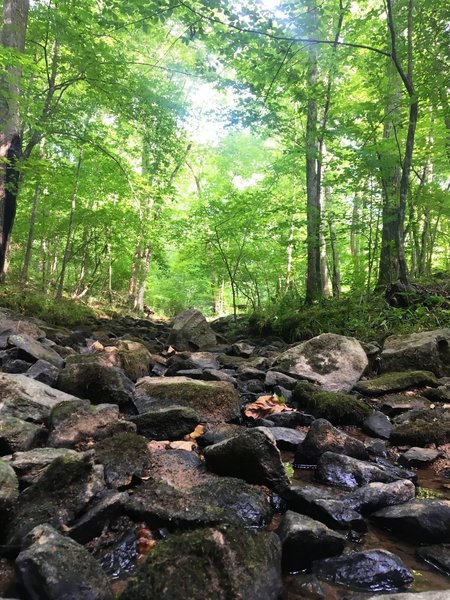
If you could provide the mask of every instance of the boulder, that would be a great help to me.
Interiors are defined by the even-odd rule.
[[[24,319],[4,317],[6,316],[0,314],[0,338],[6,338],[12,335],[20,335],[24,334],[33,338],[42,338],[46,335],[45,331],[36,324],[30,321]]]
[[[443,328],[435,330],[406,335],[390,336],[385,340],[381,358],[381,368],[383,372],[398,371],[405,371],[417,369],[424,369],[433,372],[439,377],[450,376],[450,328]]]
[[[405,503],[414,499],[416,493],[415,486],[409,479],[395,481],[390,483],[373,482],[356,490],[349,495],[345,497],[343,501],[344,505],[364,514],[369,514],[386,507]]]
[[[297,404],[298,408],[312,414],[314,417],[326,419],[335,425],[361,425],[364,420],[370,415],[372,411],[365,402],[349,394],[338,392],[323,391],[313,384],[306,382],[299,382],[295,388],[293,394],[293,402]]]
[[[162,409],[177,406],[189,407],[197,413],[202,420],[213,423],[228,421],[235,418],[239,415],[240,407],[239,397],[235,389],[230,383],[213,381],[199,381],[184,377],[178,377],[158,378],[146,377],[139,380],[136,386],[134,404],[140,414],[153,410]]]
[[[449,576],[450,574],[450,544],[439,544],[441,545],[424,546],[417,548],[416,555],[421,559],[441,572]],[[450,597],[450,590],[449,592],[449,599]]]
[[[291,428],[284,427],[270,426],[270,431],[275,440],[275,442],[278,448],[283,451],[290,451],[294,450],[304,441],[306,434],[302,432],[297,431]]]
[[[221,600],[242,598],[248,600],[277,600],[281,591],[281,547],[278,537],[273,533],[262,533],[228,527],[229,528],[203,529],[171,536],[166,540],[159,542],[142,565],[140,565],[124,592],[120,595],[120,600],[153,600],[157,598],[170,598],[170,600],[203,600],[207,597]]]
[[[302,444],[297,448],[294,459],[294,464],[307,465],[316,464],[322,454],[328,451],[335,452],[364,460],[369,458],[363,442],[346,434],[338,429],[332,426],[330,422],[324,419],[316,419],[311,425],[307,434]]]
[[[128,340],[119,340],[116,344],[119,360],[119,365],[123,370],[126,376],[134,382],[140,378],[148,375],[153,362],[152,354],[150,352],[144,344],[136,341]]]
[[[94,448],[95,452],[95,462],[103,465],[106,484],[110,487],[117,488],[129,485],[132,481],[133,477],[140,478],[148,476],[150,468],[150,459],[147,447],[147,442],[145,438],[132,432],[122,432],[97,442]]]
[[[78,399],[73,396],[52,388],[45,384],[23,375],[17,375],[0,373],[0,416],[5,415],[11,416],[38,423],[48,423],[51,411],[53,407],[62,402],[73,401]]]
[[[8,339],[8,344],[19,349],[18,358],[33,363],[40,359],[48,362],[61,369],[65,363],[61,356],[52,349],[44,346],[30,335],[24,333],[22,334],[10,335]]]
[[[400,464],[409,468],[421,468],[425,467],[435,461],[442,454],[439,450],[428,448],[423,448],[413,447],[401,455],[398,461]]]
[[[386,373],[372,380],[360,381],[354,387],[355,390],[364,395],[369,396],[381,396],[387,394],[415,388],[428,386],[435,387],[439,387],[439,382],[435,375],[430,371],[418,370],[412,371],[392,372]]]
[[[219,424],[207,430],[197,438],[198,445],[203,448],[223,441],[230,438],[235,437],[246,431],[244,426],[233,424]]]
[[[385,550],[374,549],[337,557],[328,558],[314,563],[312,571],[319,577],[335,583],[369,591],[375,591],[380,592],[397,590],[411,583],[414,579],[413,575],[405,566],[399,557]]]
[[[298,380],[295,378],[280,372],[272,370],[266,371],[265,380],[265,385],[267,389],[272,390],[276,386],[280,386],[285,388],[289,390],[293,390],[296,385]]]
[[[0,516],[2,516],[5,510],[8,510],[12,506],[19,496],[19,486],[18,479],[14,470],[8,463],[0,459]]]
[[[26,375],[30,378],[45,384],[52,387],[56,384],[61,370],[49,362],[45,360],[40,359],[36,362],[27,370]]]
[[[384,439],[388,440],[391,434],[393,426],[389,418],[383,413],[379,411],[375,411],[365,419],[362,426],[364,431],[370,435]]]
[[[258,427],[246,431],[238,436],[218,443],[205,448],[204,453],[207,468],[215,473],[243,479],[249,483],[254,483],[268,486],[275,491],[286,489],[290,484],[279,451],[276,446],[275,441],[268,428]]]
[[[378,405],[381,411],[391,418],[401,415],[409,411],[428,407],[430,403],[426,398],[416,395],[406,395],[396,394],[394,395],[389,395],[380,400]]]
[[[367,596],[367,593],[362,596],[352,596],[352,600],[450,600],[450,591],[436,590],[425,592],[400,593],[388,594],[382,594],[381,599],[379,594]]]
[[[57,385],[58,389],[81,398],[86,398],[95,404],[108,403],[113,403],[122,406],[126,406],[131,404],[133,400],[134,384],[119,368],[106,366],[95,362],[79,362],[67,364],[59,376]]]
[[[10,416],[0,416],[0,456],[10,454],[19,451],[26,451],[40,444],[46,438],[46,430],[41,426]]]
[[[252,355],[256,348],[256,347],[245,342],[237,342],[232,345],[232,353],[237,356],[242,356],[240,357],[248,358]]]
[[[346,540],[344,536],[329,529],[326,525],[307,516],[287,510],[277,531],[282,545],[282,565],[285,570],[295,572],[309,568],[314,560],[342,554]]]
[[[389,465],[377,464],[360,460],[354,458],[331,452],[325,452],[319,459],[316,471],[316,477],[318,480],[333,486],[352,489],[374,482],[381,482],[386,483],[396,481],[400,479],[407,479],[415,476],[407,471]]]
[[[450,542],[450,501],[445,500],[427,499],[425,500],[415,500],[401,505],[388,507],[380,510],[375,513],[371,517],[376,524],[388,529],[400,537],[420,543],[446,543]]]
[[[368,364],[367,357],[360,343],[354,338],[329,333],[325,333],[296,345],[280,355],[272,366],[278,370],[300,379],[306,379],[318,383],[323,390],[349,392],[361,377]]]
[[[121,432],[136,432],[136,425],[121,418],[118,406],[114,404],[101,404],[94,407],[84,405],[78,406],[71,412],[67,411],[65,406],[56,406],[52,413],[52,426],[48,441],[49,446],[57,448],[73,448],[82,445],[89,446],[92,442],[104,439]]]
[[[184,406],[171,406],[167,408],[155,410],[151,410],[129,418],[130,421],[136,424],[137,432],[147,438],[155,440],[177,440],[181,439],[186,435],[192,432],[201,420],[198,414],[191,408]]]
[[[76,542],[62,535],[50,526],[44,524],[36,527],[29,533],[25,541],[24,548],[16,559],[16,567],[20,582],[26,591],[30,600],[40,600],[44,598],[48,600],[74,599],[81,600],[113,600],[114,596],[111,591],[108,579],[98,563],[87,550]]]
[[[196,351],[215,346],[216,344],[216,336],[210,327],[203,314],[199,311],[195,309],[188,309],[177,315],[174,322],[173,327],[168,339],[168,343],[172,345],[179,351],[184,350]]]
[[[402,423],[395,426],[391,432],[390,442],[397,445],[409,445],[422,447],[431,444],[441,445],[450,442],[450,412],[444,408],[435,408],[433,409],[419,409],[405,415]]]
[[[12,456],[10,463],[11,467],[13,468],[22,484],[30,485],[36,482],[44,473],[47,467],[58,457],[69,455],[77,455],[76,451],[65,448],[36,448],[31,450],[23,452],[15,452]]]

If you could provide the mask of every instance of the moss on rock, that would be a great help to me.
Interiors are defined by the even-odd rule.
[[[147,440],[143,437],[134,433],[128,432],[121,432],[97,443],[95,447],[95,461],[104,465],[106,483],[110,486],[115,487],[119,487],[127,485],[131,482],[133,475],[139,477],[144,476],[149,466],[149,455],[147,449]]]
[[[439,387],[439,382],[434,374],[428,371],[406,371],[402,372],[394,372],[386,373],[374,379],[365,381],[361,381],[356,384],[354,389],[364,395],[371,396],[379,396],[388,393],[392,393],[414,388],[427,386],[434,387]]]

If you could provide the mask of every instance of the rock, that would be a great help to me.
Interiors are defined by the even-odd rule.
[[[57,406],[52,414],[52,428],[48,441],[48,445],[57,448],[74,448],[81,444],[86,444],[107,438],[115,434],[123,432],[136,432],[136,425],[128,421],[121,419],[118,406],[114,404],[101,404],[95,407],[85,406],[78,407],[75,411],[62,416],[58,415]]]
[[[450,403],[450,387],[447,383],[447,385],[440,385],[435,388],[431,388],[423,390],[422,394],[428,399],[433,402]]]
[[[293,390],[297,384],[298,380],[293,377],[277,371],[270,370],[266,372],[265,381],[265,386],[270,390],[277,386],[281,386],[289,390]]]
[[[436,460],[441,455],[440,451],[434,449],[413,447],[408,450],[408,451],[401,455],[398,461],[402,465],[407,467],[420,468],[425,467]]]
[[[130,432],[123,432],[111,436],[98,442],[95,446],[95,461],[103,465],[106,484],[110,487],[117,488],[129,485],[134,477],[141,478],[148,475],[150,462],[147,447],[147,442],[145,438]]]
[[[381,356],[381,367],[383,372],[422,369],[430,371],[434,373],[439,377],[450,376],[450,329],[444,328],[431,331],[428,331],[406,335],[390,336],[385,340],[383,350]]]
[[[178,350],[189,350],[194,351],[216,346],[216,337],[202,313],[195,309],[188,309],[177,315],[174,322],[173,327],[168,339],[168,343],[175,347]]]
[[[213,381],[207,382],[194,380],[184,377],[156,378],[144,377],[136,385],[134,404],[140,414],[153,410],[167,408],[173,406],[184,406],[192,408],[203,420],[213,423],[228,421],[238,416],[240,409],[239,399],[235,389],[230,383]]]
[[[272,422],[274,426],[283,427],[295,428],[299,426],[309,426],[316,419],[311,415],[296,410],[294,411],[285,411],[265,416],[265,419]]]
[[[240,478],[250,483],[266,485],[275,491],[283,490],[289,486],[289,481],[283,465],[280,453],[276,446],[275,441],[268,428],[252,428],[238,436],[207,447],[203,450],[207,468],[217,474]]]
[[[33,363],[40,359],[49,362],[58,368],[62,368],[64,364],[64,361],[59,354],[50,348],[45,347],[39,342],[29,335],[25,333],[22,334],[10,335],[7,342],[12,346],[16,347],[19,351],[18,358],[28,361]]]
[[[235,437],[246,431],[246,428],[240,425],[230,424],[219,424],[209,429],[207,429],[197,440],[198,445],[203,448],[220,442],[230,438]]]
[[[450,542],[450,501],[444,500],[426,499],[428,500],[414,500],[405,504],[390,507],[382,509],[373,514],[371,518],[374,520],[375,524],[388,529],[400,537],[421,543],[443,543]]]
[[[330,485],[351,489],[377,481],[387,483],[401,479],[408,478],[408,472],[394,467],[371,463],[331,452],[325,452],[319,459],[316,471],[316,478],[320,481],[324,482]]]
[[[67,364],[59,376],[57,385],[58,389],[82,398],[87,398],[96,404],[105,403],[114,403],[125,407],[133,402],[134,383],[118,368],[105,366],[98,363],[79,363]]]
[[[158,543],[145,562],[141,565],[125,590],[120,596],[120,600],[152,600],[165,597],[171,600],[205,600],[205,596],[221,600],[242,598],[248,600],[277,600],[281,591],[281,546],[277,536],[273,533],[258,533],[242,529],[228,528],[206,529],[170,536],[167,540]]]
[[[367,357],[360,343],[354,338],[329,333],[325,333],[296,345],[280,355],[273,366],[281,371],[297,378],[310,380],[318,383],[323,390],[349,392],[360,378],[368,364]]]
[[[22,420],[14,417],[6,416],[0,416],[0,456],[13,453],[19,451],[25,451],[30,449],[42,442],[46,436],[46,430],[42,427]]]
[[[32,363],[19,359],[9,360],[3,361],[2,366],[2,370],[4,373],[17,374],[22,374],[27,372],[32,365]]]
[[[19,496],[19,486],[18,479],[13,468],[6,462],[0,459],[0,516],[2,516],[5,510],[8,510],[12,506]]]
[[[406,412],[411,410],[425,408],[429,406],[431,402],[419,396],[391,395],[387,396],[380,402],[379,407],[382,412],[393,418]]]
[[[218,370],[220,366],[214,354],[209,352],[180,352],[169,358],[167,362],[168,369],[165,376],[171,376],[182,370],[195,370],[200,369],[201,371],[209,369],[210,370]]]
[[[432,443],[440,445],[450,442],[450,411],[443,409],[427,409],[415,411],[411,415],[410,420],[394,427],[391,434],[390,442],[399,446],[408,445],[422,447]]]
[[[62,402],[74,401],[78,399],[61,391],[57,390],[23,375],[16,375],[0,373],[0,416],[7,415],[38,423],[48,423],[50,418],[50,414],[53,407]]]
[[[274,438],[277,446],[280,450],[290,451],[294,450],[304,441],[306,434],[289,428],[283,427],[271,426],[270,431]]]
[[[65,448],[36,448],[31,450],[23,452],[15,452],[10,460],[10,464],[16,473],[20,481],[27,485],[34,483],[42,476],[48,466],[58,457],[69,455],[74,456],[78,454],[73,450]]]
[[[237,356],[242,356],[240,357],[248,358],[252,355],[256,348],[256,347],[247,343],[243,342],[237,342],[232,345],[232,353]]]
[[[172,406],[168,408],[156,410],[152,410],[129,418],[130,421],[136,424],[138,433],[150,439],[157,440],[177,440],[181,439],[186,435],[192,432],[201,421],[200,417],[192,408],[180,406]]]
[[[360,425],[370,415],[372,411],[364,402],[349,394],[340,393],[334,392],[322,391],[312,384],[305,382],[299,382],[293,392],[293,401],[297,404],[299,408],[313,415],[314,417],[326,419],[335,425]]]
[[[414,499],[416,492],[414,484],[408,479],[396,481],[389,483],[374,482],[362,487],[345,497],[343,501],[346,506],[364,514],[369,514],[387,506],[392,506],[404,503]]]
[[[283,588],[289,599],[290,597],[308,600],[326,600],[327,594],[324,588],[317,577],[313,575],[302,573],[298,573],[293,577],[284,582]]]
[[[128,495],[126,492],[118,492],[107,489],[96,501],[93,505],[88,507],[82,514],[72,525],[68,530],[68,535],[78,543],[85,544],[97,537],[101,536],[105,529],[111,523],[115,525],[118,519],[123,515],[127,505]],[[133,540],[135,546],[136,538],[133,530]]]
[[[347,530],[352,530],[363,533],[368,529],[365,521],[362,516],[344,504],[339,494],[334,490],[327,489],[307,484],[300,486],[292,486],[283,493],[283,497],[286,502],[289,509],[318,520],[330,527],[334,529]]]
[[[355,390],[364,395],[369,396],[381,396],[385,394],[421,387],[429,386],[436,387],[440,384],[435,375],[429,371],[418,370],[416,371],[392,372],[386,373],[374,379],[358,382],[354,387]]]
[[[414,578],[412,574],[405,566],[399,557],[385,550],[374,549],[338,557],[328,558],[314,563],[312,570],[318,577],[335,583],[365,590],[381,592],[397,590],[412,582]]]
[[[145,345],[137,341],[125,340],[119,340],[116,344],[119,357],[120,365],[125,374],[131,381],[135,382],[136,380],[149,374],[150,368],[153,363],[152,355]]]
[[[215,524],[224,523],[243,526],[261,527],[267,523],[272,515],[272,511],[267,497],[260,489],[233,478],[216,478],[187,489],[180,489],[161,481],[153,480],[145,482],[131,493],[125,509],[126,513],[134,519],[145,521],[152,528],[166,527],[170,530],[210,526]]]
[[[47,523],[55,527],[70,524],[74,519],[88,504],[92,499],[104,489],[104,485],[93,465],[90,455],[76,454],[78,455],[68,455],[57,458],[49,465],[40,479],[21,493],[17,502],[14,513],[7,529],[6,543],[14,546],[21,543],[23,537],[36,526]]]
[[[318,460],[323,453],[328,451],[340,453],[348,456],[352,456],[363,460],[368,459],[368,454],[362,441],[352,437],[332,426],[330,422],[324,419],[316,419],[311,425],[309,430],[302,444],[297,448],[294,459],[294,464],[304,465],[306,464],[310,465],[317,464]]]
[[[0,316],[0,337],[8,337],[11,335],[20,335],[24,334],[34,338],[40,338],[45,337],[46,333],[36,324],[30,321],[23,319],[17,319]]]
[[[393,426],[389,418],[383,413],[379,411],[375,411],[364,420],[363,425],[363,430],[370,435],[373,435],[380,438],[388,440],[391,434]]]
[[[49,362],[45,360],[40,359],[35,363],[27,370],[26,375],[30,378],[52,387],[52,386],[56,385],[59,375],[60,369]]]
[[[234,385],[237,385],[237,380],[232,376],[228,374],[221,370],[215,369],[205,369],[203,372],[202,379],[206,381],[221,381],[228,382]]]
[[[260,382],[264,380],[266,375],[265,371],[260,370],[256,368],[244,365],[241,365],[237,370],[237,375],[241,381],[245,381],[256,380]],[[259,386],[262,392],[265,388],[260,384]]]
[[[329,529],[326,525],[308,517],[288,510],[284,516],[277,533],[280,538],[282,546],[282,564],[284,569],[288,571],[297,571],[309,568],[314,560],[341,554],[345,546],[345,537]]]
[[[190,489],[194,486],[198,485],[217,477],[206,470],[205,462],[195,452],[177,448],[173,449],[165,447],[153,448],[151,442],[148,446],[150,460],[151,476],[152,480],[165,482],[178,489]],[[158,441],[153,444],[160,444]]]
[[[110,588],[108,579],[98,563],[85,548],[74,541],[62,535],[50,526],[44,524],[33,529],[27,537],[24,548],[16,560],[16,566],[20,581],[31,600],[39,600],[43,598],[47,600],[75,599],[80,600],[113,600],[113,595]]]
[[[434,590],[427,592],[398,593],[392,594],[383,594],[380,598],[379,594],[367,596],[365,593],[364,596],[356,595],[352,595],[352,600],[450,600],[450,591],[444,591]]]
[[[446,575],[450,575],[450,544],[442,544],[440,545],[426,546],[417,548],[416,555],[427,563]],[[450,596],[450,590],[449,593],[449,598]]]

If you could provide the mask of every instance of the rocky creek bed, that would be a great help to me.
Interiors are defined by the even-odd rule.
[[[179,315],[173,324],[143,319],[100,320],[73,332],[0,310],[0,597],[20,599],[167,599],[270,600],[395,598],[399,600],[450,600],[450,329],[387,338],[383,347],[328,333],[290,347],[277,339],[268,344],[228,335],[221,322],[211,328],[199,311],[189,310]]]

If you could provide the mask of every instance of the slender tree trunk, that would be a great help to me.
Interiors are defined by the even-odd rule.
[[[11,65],[6,67],[6,72],[0,75],[0,282],[5,279],[7,268],[7,257],[10,238],[15,216],[19,177],[18,163],[21,151],[21,139],[19,105],[21,70],[16,66]],[[23,54],[24,49],[29,7],[29,0],[3,0],[3,22],[1,34],[1,45],[7,52],[12,50]]]

